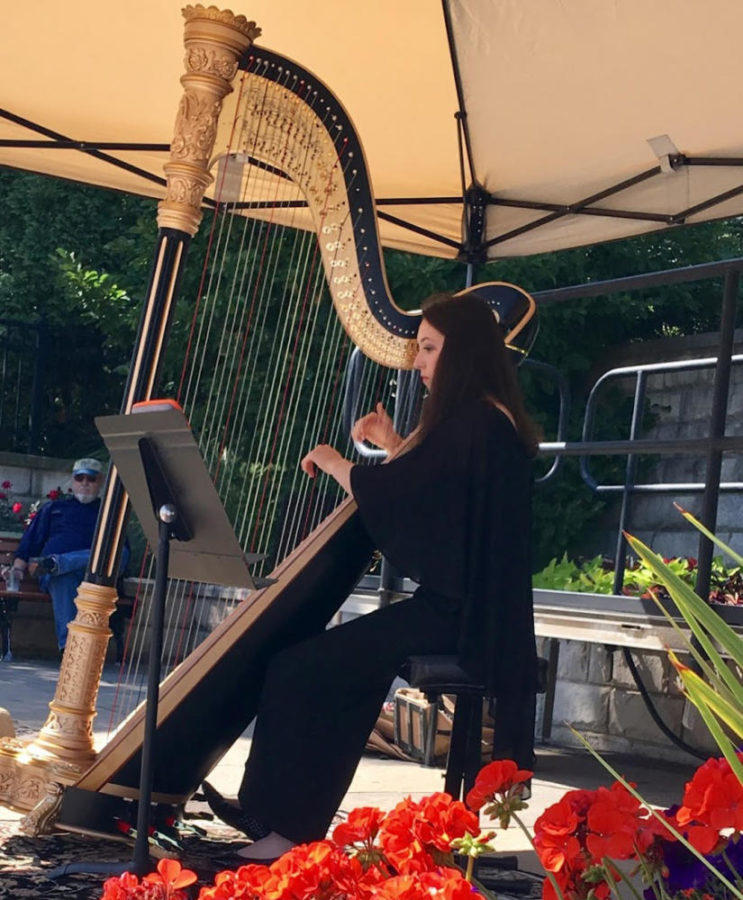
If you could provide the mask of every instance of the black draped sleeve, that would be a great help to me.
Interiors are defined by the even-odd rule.
[[[373,542],[395,567],[427,589],[461,601],[459,647],[463,666],[474,676],[484,679],[494,696],[517,686],[529,689],[535,684],[536,672],[530,564],[530,504],[532,465],[509,419],[492,404],[478,403],[434,429],[424,440],[405,455],[382,466],[354,466],[351,471],[351,488],[365,526]]]

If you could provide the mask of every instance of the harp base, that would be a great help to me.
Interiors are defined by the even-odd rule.
[[[43,800],[35,806],[31,812],[21,820],[20,827],[21,832],[32,837],[49,834],[54,830],[54,826],[62,801],[64,786],[57,782],[52,782],[47,787],[47,793]]]
[[[65,786],[73,784],[80,778],[86,767],[40,757],[33,752],[33,744],[14,738],[0,739],[0,804],[20,812],[34,813],[27,823],[30,831],[26,832],[24,819],[24,833],[37,834],[44,833],[46,810],[51,801]],[[34,822],[39,819],[38,829]]]
[[[108,620],[116,605],[117,593],[113,587],[84,582],[79,587],[76,602],[78,610],[75,620],[69,625],[68,637],[54,699],[50,702],[50,715],[35,740],[28,742],[12,737],[0,739],[0,804],[22,811],[31,811],[46,799],[54,784],[69,785],[76,782],[96,758],[92,726],[95,714],[97,694],[110,635]]]

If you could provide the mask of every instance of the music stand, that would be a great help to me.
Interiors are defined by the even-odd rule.
[[[156,735],[166,590],[168,577],[254,589],[256,585],[247,564],[262,559],[262,555],[244,553],[234,533],[187,421],[181,410],[171,401],[144,404],[129,414],[99,417],[95,421],[150,544],[156,550],[156,577],[150,617],[150,648],[135,846],[131,866],[136,875],[142,876],[152,869],[149,853],[150,806],[154,779],[154,743]],[[59,874],[87,871],[123,872],[129,865],[111,864],[79,864],[63,867]]]

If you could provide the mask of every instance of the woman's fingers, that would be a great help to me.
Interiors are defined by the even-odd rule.
[[[316,474],[316,467],[312,457],[312,451],[302,458],[300,465],[301,470],[310,477],[314,478]]]
[[[362,441],[370,437],[376,417],[377,413],[373,412],[368,414],[357,420],[352,429],[352,438],[357,441]]]
[[[318,469],[327,472],[334,462],[339,456],[338,451],[330,445],[324,444],[318,444],[300,461],[300,468],[308,475],[314,478]]]
[[[364,426],[365,416],[355,422],[352,427],[351,434],[352,438],[356,441],[362,441],[365,439]]]

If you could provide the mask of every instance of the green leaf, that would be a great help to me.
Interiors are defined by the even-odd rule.
[[[631,535],[627,535],[628,541],[637,554],[643,558],[654,570],[668,590],[680,613],[713,660],[717,668],[724,669],[720,673],[733,690],[741,689],[739,683],[727,666],[723,664],[721,657],[710,641],[708,635],[717,642],[738,666],[743,667],[743,642],[731,627],[721,619],[717,613],[686,584],[669,570],[660,557]]]
[[[716,716],[727,724],[739,737],[743,739],[743,708],[738,704],[724,698],[694,672],[686,667],[679,671],[680,676],[692,702],[699,708],[703,705],[711,710]],[[741,779],[743,782],[743,768],[741,768]]]
[[[710,531],[697,519],[689,512],[685,510],[678,504],[674,503],[674,505],[686,520],[693,524],[698,530],[712,541],[717,546],[725,552],[741,566],[743,566],[743,557],[722,541]]]
[[[737,778],[743,783],[743,766],[737,756],[736,750],[727,734],[723,730],[710,709],[703,701],[697,702],[690,693],[690,698],[698,710],[707,728],[731,767]]]

